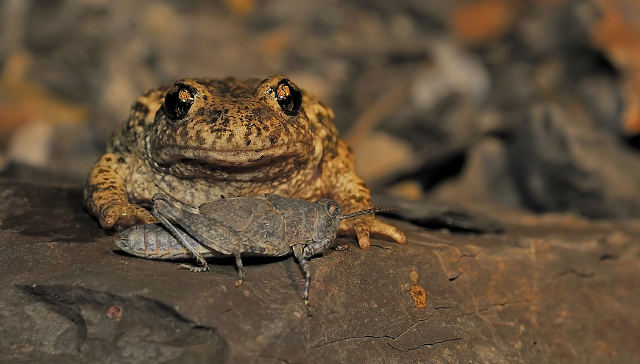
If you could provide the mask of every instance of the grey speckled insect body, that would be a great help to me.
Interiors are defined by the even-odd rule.
[[[305,306],[308,306],[308,294],[310,281],[309,260],[312,256],[321,254],[332,245],[337,233],[341,220],[374,212],[373,208],[342,216],[340,206],[334,200],[321,200],[317,202],[310,202],[271,194],[255,197],[242,197],[222,199],[202,204],[196,211],[179,207],[177,202],[165,194],[156,194],[153,198],[153,214],[161,223],[135,226],[120,233],[116,243],[121,249],[130,254],[149,259],[178,259],[193,256],[201,265],[196,267],[184,264],[180,266],[198,272],[209,270],[205,258],[216,256],[234,256],[239,278],[235,285],[240,286],[244,278],[241,255],[284,256],[293,253],[305,275],[305,287],[304,294]]]

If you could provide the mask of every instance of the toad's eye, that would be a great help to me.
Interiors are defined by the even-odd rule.
[[[302,102],[302,95],[298,87],[293,83],[287,79],[282,79],[277,85],[274,91],[275,97],[283,112],[288,115],[293,116],[297,115],[301,106]]]
[[[164,109],[167,116],[174,120],[182,119],[188,112],[194,101],[194,96],[192,91],[184,85],[175,85],[166,94],[164,102]]]

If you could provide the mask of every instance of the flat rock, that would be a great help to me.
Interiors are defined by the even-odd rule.
[[[81,208],[81,190],[78,186],[56,187],[0,180],[0,322],[0,361],[25,362],[148,362],[158,360],[176,362],[502,362],[640,362],[640,294],[637,287],[640,274],[640,220],[592,221],[568,215],[534,216],[514,213],[502,221],[504,233],[480,234],[454,234],[444,230],[431,231],[402,221],[390,220],[407,234],[409,245],[403,246],[375,238],[369,251],[359,250],[352,239],[339,240],[351,250],[333,251],[313,260],[309,318],[301,299],[304,281],[294,258],[249,260],[245,262],[246,281],[239,289],[234,286],[236,273],[231,260],[212,261],[210,273],[194,273],[177,269],[177,263],[134,258],[117,250],[113,235],[103,231]]]

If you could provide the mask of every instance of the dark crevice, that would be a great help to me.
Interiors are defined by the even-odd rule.
[[[423,347],[432,346],[448,342],[462,340],[461,336],[437,341],[425,343],[412,347],[404,349],[394,346],[392,342],[388,342],[385,344],[397,351],[402,352],[406,352],[415,350],[419,349]],[[372,335],[368,335],[349,337],[328,342],[316,346],[313,348],[319,348],[328,345],[340,342],[352,340],[357,339],[387,339],[394,340],[403,334],[401,334],[396,337],[391,336],[387,335],[378,336]]]
[[[462,274],[463,273],[459,273],[458,275],[451,277],[448,278],[449,281],[452,282],[459,278]]]
[[[16,288],[27,294],[31,295],[35,299],[45,304],[54,312],[70,320],[76,326],[76,337],[78,338],[78,342],[76,350],[79,350],[82,344],[87,338],[87,326],[86,322],[81,314],[80,309],[77,305],[73,305],[73,302],[62,294],[56,289],[50,289],[46,287],[35,285],[17,285]]]
[[[347,337],[330,341],[315,346],[312,348],[318,348],[333,344],[340,342],[353,340],[362,339],[391,339],[391,340],[395,339],[395,337],[387,335],[375,336],[377,335],[364,335],[360,336],[357,336]]]
[[[430,315],[429,317],[423,319],[419,319],[411,324],[397,335],[396,336],[386,335],[369,335],[355,336],[338,339],[330,341],[314,346],[314,348],[318,348],[326,346],[332,344],[345,341],[360,339],[388,339],[392,341],[396,340],[402,336],[408,331],[414,327],[419,324],[427,321],[431,319],[434,315]],[[422,348],[422,347],[431,346],[448,342],[453,341],[462,340],[461,336],[437,341],[425,343],[412,347],[405,349],[398,348],[398,347],[393,345],[392,342],[387,342],[386,344],[393,349],[402,352],[406,352]]]
[[[613,261],[618,260],[619,257],[616,255],[605,253],[606,254],[602,254],[599,258],[600,262],[611,260]]]
[[[633,148],[637,150],[640,150],[640,134],[636,134],[632,136],[627,138],[627,143]]]
[[[394,337],[394,340],[400,337],[406,333],[406,332],[420,323],[428,321],[434,315],[430,315],[430,316],[424,319],[419,319],[415,322],[410,325],[400,333]]]
[[[393,249],[389,247],[385,247],[380,245],[374,244],[370,244],[371,247],[375,247],[385,250],[389,250],[389,251],[393,250]]]
[[[583,272],[579,271],[574,268],[570,268],[569,270],[562,272],[558,274],[553,278],[556,279],[570,274],[574,275],[579,278],[584,279],[593,277],[596,274],[593,272]]]
[[[458,318],[468,316],[478,315],[481,312],[485,312],[490,310],[496,307],[502,307],[510,305],[529,304],[531,304],[532,300],[522,300],[520,301],[511,301],[499,302],[482,308],[478,308],[477,311],[471,312],[466,312],[456,316]]]
[[[466,162],[466,152],[457,150],[452,152],[449,154],[442,155],[440,160],[434,161],[431,164],[423,166],[415,175],[408,177],[417,179],[421,184],[425,191],[427,191],[438,185],[446,180],[456,176],[460,174]]]
[[[449,342],[454,341],[462,340],[462,338],[460,337],[454,337],[456,338],[451,338],[433,342],[427,343],[422,344],[417,346],[405,349],[401,349],[396,347],[391,344],[393,343],[387,343],[387,345],[396,350],[402,352],[406,352],[416,350],[426,346],[432,346]]]

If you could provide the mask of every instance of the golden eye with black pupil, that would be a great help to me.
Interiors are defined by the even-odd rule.
[[[173,120],[179,120],[185,117],[194,101],[194,94],[186,85],[175,85],[166,94],[163,107],[166,115]]]
[[[302,102],[302,95],[298,87],[293,83],[287,79],[282,79],[277,85],[274,91],[275,97],[282,110],[286,115],[293,116],[297,115],[300,109]]]

